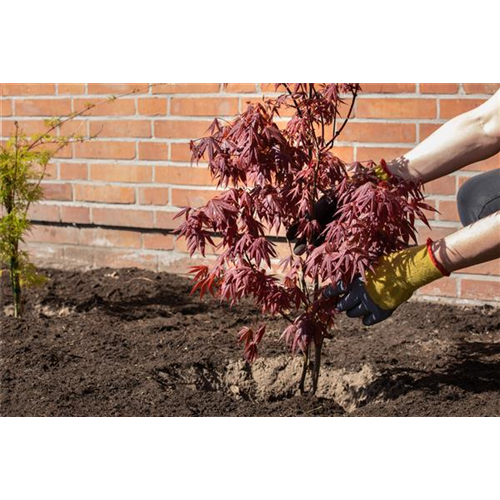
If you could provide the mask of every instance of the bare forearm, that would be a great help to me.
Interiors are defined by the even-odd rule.
[[[474,265],[490,261],[500,257],[500,212],[497,212],[438,241],[434,242],[433,247],[434,254],[439,262],[444,266],[447,271],[452,272]]]
[[[476,109],[455,118],[445,124],[411,151],[402,157],[394,160],[387,165],[392,174],[408,179],[420,180],[425,183],[453,172],[473,163],[491,157],[500,151],[500,90],[488,101]]]

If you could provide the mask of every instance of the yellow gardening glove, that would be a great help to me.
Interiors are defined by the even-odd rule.
[[[383,159],[381,159],[380,164],[375,166],[373,169],[375,174],[378,178],[378,179],[382,181],[386,181],[393,175],[388,169],[386,161]]]
[[[388,170],[387,162],[383,159],[381,159],[379,164],[374,165],[372,168],[373,172],[380,181],[386,181],[390,179],[394,175]],[[354,177],[356,170],[356,168],[352,166],[351,167],[347,166],[347,175],[350,177]],[[355,163],[354,165],[360,165]]]
[[[426,245],[412,247],[381,257],[377,263],[373,272],[366,272],[363,280],[359,276],[346,288],[341,282],[335,287],[329,287],[325,293],[327,297],[335,297],[342,296],[337,305],[338,311],[346,311],[349,317],[363,317],[363,323],[367,326],[375,324],[388,318],[398,306],[409,299],[418,288],[449,274],[436,259],[432,251],[432,242],[429,238]]]

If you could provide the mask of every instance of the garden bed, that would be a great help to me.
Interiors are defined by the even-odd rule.
[[[468,308],[419,303],[405,304],[386,322],[369,329],[342,315],[333,339],[325,341],[323,368],[317,397],[296,395],[302,359],[290,356],[279,337],[286,323],[280,319],[270,319],[260,358],[250,367],[242,361],[243,351],[236,338],[241,327],[262,321],[259,312],[248,303],[232,308],[209,297],[202,300],[189,295],[190,285],[186,279],[165,273],[155,273],[133,269],[121,270],[104,269],[85,272],[46,270],[49,281],[46,287],[28,292],[25,317],[19,321],[11,316],[10,293],[5,275],[2,280],[0,367],[1,371],[0,412],[2,416],[415,416],[500,416],[500,311],[489,307]]]

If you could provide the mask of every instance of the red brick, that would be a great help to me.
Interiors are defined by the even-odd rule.
[[[171,160],[178,162],[191,162],[191,157],[190,144],[188,143],[171,143]]]
[[[74,227],[63,227],[39,225],[34,224],[30,232],[30,240],[33,241],[46,243],[69,244],[77,244],[79,240],[79,229]]]
[[[44,133],[47,131],[47,127],[42,120],[17,120],[19,127],[19,131],[28,135]],[[0,131],[3,137],[10,137],[14,136],[15,132],[15,120],[7,119],[3,119],[0,125]]]
[[[256,92],[256,88],[257,84],[255,83],[227,83],[223,88],[224,92],[239,93],[252,93]]]
[[[442,195],[454,195],[456,192],[456,178],[452,176],[447,176],[428,183],[425,186],[425,191],[427,194]]]
[[[55,222],[60,221],[60,215],[59,206],[51,205],[47,205],[38,203],[31,206],[28,214],[29,218],[34,221]]]
[[[457,271],[457,273],[477,274],[481,275],[500,276],[500,259],[495,259],[495,260],[481,264],[469,267],[462,270]]]
[[[85,94],[85,83],[58,83],[58,94],[67,94],[72,95]]]
[[[12,114],[12,101],[9,99],[0,99],[0,116],[4,117],[13,115]]]
[[[446,297],[457,297],[457,282],[456,278],[452,277],[446,277],[433,282],[419,289],[419,295],[443,296]]]
[[[435,220],[437,215],[437,212],[435,211],[436,207],[436,201],[427,199],[426,198],[425,203],[430,206],[435,210],[425,210],[424,208],[424,214],[427,218],[430,221]]]
[[[78,112],[85,109],[88,104],[93,104],[94,107],[85,111],[84,116],[126,116],[135,115],[135,98],[123,98],[112,100],[104,98],[103,99],[93,98],[74,98],[74,110]]]
[[[54,154],[53,153],[53,158],[56,159],[69,159],[73,157],[73,145],[69,144],[63,147],[62,149],[58,149],[59,146],[55,144],[51,144],[53,145],[44,145],[40,147],[46,150],[52,150]]]
[[[215,184],[207,167],[173,167],[171,166],[163,167],[155,166],[155,181],[159,183],[172,184],[201,185],[199,186]]]
[[[456,228],[444,227],[434,227],[430,229],[426,227],[418,227],[418,243],[422,244],[426,243],[427,239],[430,238],[434,241],[444,238],[453,233],[457,230]]]
[[[68,222],[84,224],[90,223],[90,211],[88,207],[60,206],[61,220],[64,222]]]
[[[64,260],[64,245],[62,245],[51,243],[50,244],[29,242],[27,244],[28,251],[35,263],[41,267],[59,267]]]
[[[127,204],[134,203],[135,201],[135,189],[130,187],[114,186],[110,185],[104,186],[99,186],[87,184],[75,186],[75,200],[80,201]]]
[[[463,279],[461,282],[461,291],[460,298],[492,301],[500,301],[500,280],[488,281],[469,279]]]
[[[212,239],[215,245],[207,244],[206,249],[206,255],[219,255],[223,252],[221,248],[217,249],[214,247],[221,242],[221,238],[214,237]],[[187,242],[185,238],[177,237],[175,240],[175,248],[176,252],[183,253],[189,253]]]
[[[90,172],[90,179],[96,181],[114,182],[135,183],[144,183],[151,182],[152,178],[152,166],[143,166],[120,164],[92,164]]]
[[[353,162],[354,160],[354,148],[350,147],[342,147],[338,146],[340,147],[335,147],[331,149],[331,153],[339,158],[343,161],[347,163]]]
[[[183,219],[182,218],[174,219],[176,212],[156,211],[155,214],[156,220],[155,227],[161,229],[174,229],[178,227],[182,223]]]
[[[45,180],[53,180],[57,179],[57,172],[56,163],[52,162],[50,162],[50,163],[46,165],[45,170],[43,175]],[[41,175],[43,171],[43,167],[39,165],[33,165],[33,171],[37,176]]]
[[[80,244],[88,246],[99,246],[125,248],[141,248],[142,244],[141,233],[134,231],[113,230],[100,228],[85,228],[81,230],[80,237]]]
[[[188,253],[190,252],[188,248],[187,242],[185,238],[177,237],[174,242],[174,247],[177,253]],[[211,252],[211,248],[210,244],[206,244],[205,254],[210,254]]]
[[[202,190],[194,190],[176,189],[172,189],[172,201],[171,199],[172,205],[179,207],[188,206],[195,208],[206,204],[209,200],[213,198],[218,194],[216,191]]]
[[[170,115],[193,116],[206,116],[235,115],[238,111],[238,98],[173,98],[171,104]]]
[[[427,199],[425,203],[433,208],[433,210],[427,210],[425,209],[423,210],[424,214],[427,218],[428,222],[432,225],[437,219],[437,203],[435,200],[431,200]],[[420,235],[418,235],[419,243],[424,243],[427,241],[421,241],[420,239]]]
[[[59,168],[59,174],[61,180],[87,180],[88,175],[87,172],[87,163],[60,163]]]
[[[172,259],[169,254],[165,252],[158,255],[158,270],[164,272],[168,272],[181,275],[186,275],[192,266],[199,265],[207,265],[207,259],[200,257],[192,256],[186,255],[180,258]],[[190,278],[193,275],[189,275]]]
[[[2,83],[0,86],[1,89],[0,94],[3,95],[15,96],[30,95],[50,95],[54,94],[55,90],[55,83]]]
[[[286,129],[288,124],[290,120],[289,118],[283,118],[275,120],[275,122],[280,130],[282,131]],[[327,126],[326,128],[325,126],[325,136],[328,137],[332,137],[332,128],[331,126]],[[315,130],[318,135],[320,127],[320,126],[315,126]]]
[[[168,188],[154,187],[149,187],[145,188],[139,188],[139,203],[143,205],[164,205],[168,204],[169,198],[169,192]]]
[[[16,115],[21,116],[51,116],[49,117],[67,115],[71,113],[71,99],[61,98],[63,99],[28,99],[18,100],[16,103]]]
[[[427,138],[428,137],[443,125],[437,124],[430,124],[422,123],[418,125],[419,129],[419,134],[420,142]]]
[[[418,118],[425,118],[429,119],[436,118],[437,114],[437,107],[435,99],[403,99],[397,98],[375,99],[362,98],[357,101],[356,108],[356,118],[386,118],[390,119],[399,118],[407,119]]]
[[[59,131],[59,135],[64,136],[76,135],[79,136],[88,136],[87,129],[87,119],[79,119],[70,120],[62,124],[57,130]]]
[[[260,83],[259,85],[262,92],[267,93],[273,93],[277,92],[278,93],[284,93],[285,89],[281,85],[277,90],[275,89],[276,83]]]
[[[408,152],[410,148],[394,148],[372,147],[356,147],[356,157],[357,161],[365,161],[372,160],[378,163],[381,159],[385,159],[387,161],[398,158]]]
[[[168,145],[164,142],[139,142],[139,160],[168,160]]]
[[[88,83],[88,94],[122,94],[132,92],[147,92],[149,89],[149,84],[139,83]]]
[[[104,248],[97,248],[94,250],[95,254],[95,261],[99,267],[109,267],[117,269],[124,267],[137,267],[141,269],[148,269],[152,271],[156,271],[158,264],[158,259],[156,255],[147,254],[140,250],[115,250]]]
[[[138,111],[140,115],[151,116],[167,115],[167,99],[163,98],[153,97],[151,98],[144,98],[138,99]]]
[[[494,94],[500,87],[500,83],[464,83],[464,89],[467,94]]]
[[[135,158],[135,143],[131,142],[92,141],[88,142],[74,144],[75,152],[75,157],[79,158],[114,159],[118,160],[133,159]]]
[[[204,121],[172,120],[166,121],[155,121],[154,125],[155,129],[155,136],[162,138],[178,138],[193,139],[203,137],[208,135],[208,129],[211,123],[210,121]]]
[[[75,246],[65,246],[64,249],[64,262],[73,267],[80,267],[89,268],[94,266],[95,249],[90,248]]]
[[[144,233],[143,236],[143,248],[147,249],[158,250],[173,250],[174,246],[174,239],[172,235],[168,235],[157,233]]]
[[[94,121],[90,122],[90,135],[92,136],[97,135],[104,138],[111,137],[130,137],[147,138],[151,137],[151,122],[144,120],[107,120],[103,121]]]
[[[126,210],[113,207],[114,208],[92,208],[92,217],[93,223],[112,226],[133,227],[144,227],[149,228],[153,227],[153,211],[137,210]]]
[[[458,189],[460,189],[466,181],[470,179],[472,177],[466,176],[459,176],[458,179]]]
[[[469,111],[476,108],[486,101],[482,99],[442,99],[440,102],[440,118],[445,119],[449,119]]]
[[[153,94],[166,94],[189,93],[214,93],[220,90],[220,83],[164,83],[153,86]]]
[[[414,124],[388,123],[349,123],[339,137],[340,141],[364,142],[383,143],[414,143],[416,139],[416,129]]]
[[[416,84],[412,83],[361,83],[362,92],[367,93],[414,93],[416,90]]]
[[[458,92],[459,87],[459,83],[420,83],[420,92],[426,94],[454,94]]]
[[[468,166],[463,170],[472,171],[489,171],[500,167],[500,153],[483,161],[472,164]]]
[[[72,201],[72,190],[71,185],[62,183],[52,183],[48,184],[43,184],[43,194],[44,198],[49,200]]]
[[[459,217],[456,201],[452,201],[438,200],[438,209],[439,213],[437,215],[437,219],[441,220],[450,221],[460,221]]]

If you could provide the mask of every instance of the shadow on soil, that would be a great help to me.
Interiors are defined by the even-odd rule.
[[[179,313],[185,316],[194,315],[206,312],[208,306],[189,295],[190,286],[184,278],[173,277],[176,286],[172,287],[172,279],[166,284],[163,276],[158,274],[143,272],[146,276],[138,276],[138,272],[132,269],[119,272],[110,270],[98,276],[93,276],[94,282],[90,284],[83,279],[81,274],[70,275],[66,283],[67,293],[53,282],[49,281],[48,292],[41,302],[42,306],[60,306],[63,304],[79,313],[85,313],[96,309],[122,320],[131,320],[154,316],[169,317],[173,314]]]
[[[455,387],[463,391],[476,394],[486,392],[500,392],[500,360],[489,361],[488,357],[500,355],[500,343],[473,342],[461,341],[457,346],[459,361],[447,364],[442,370],[431,371],[422,369],[400,368],[390,368],[383,371],[369,390],[373,400],[381,397],[388,400],[395,399],[412,391],[419,390],[425,393],[438,395],[443,387]]]

